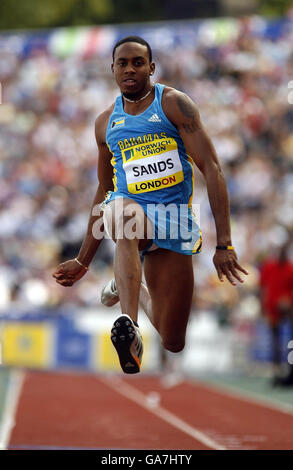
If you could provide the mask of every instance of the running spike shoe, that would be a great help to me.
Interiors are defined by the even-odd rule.
[[[119,300],[118,292],[117,291],[115,279],[114,278],[108,282],[104,287],[102,290],[101,295],[101,303],[106,306],[110,307],[116,304]]]
[[[123,314],[115,321],[111,330],[111,340],[117,352],[123,373],[132,374],[140,372],[141,362],[142,362],[143,346],[142,337],[138,325],[127,315]]]

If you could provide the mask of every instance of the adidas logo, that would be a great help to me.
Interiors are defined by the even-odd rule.
[[[148,121],[153,122],[161,122],[161,120],[157,114],[156,113],[152,115],[148,120]]]
[[[125,367],[134,367],[134,365],[132,363],[128,362],[125,364]]]

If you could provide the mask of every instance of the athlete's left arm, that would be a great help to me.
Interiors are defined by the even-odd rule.
[[[162,103],[164,111],[169,120],[176,126],[185,146],[187,154],[191,156],[197,166],[205,177],[209,200],[216,226],[217,240],[217,245],[232,245],[231,235],[229,201],[225,178],[214,147],[200,119],[199,113],[197,108],[193,101],[185,94],[173,89],[167,89],[164,93]],[[235,250],[216,250],[213,260],[220,280],[223,281],[224,274],[232,285],[236,285],[235,279],[243,283],[238,271],[249,274],[238,262]]]

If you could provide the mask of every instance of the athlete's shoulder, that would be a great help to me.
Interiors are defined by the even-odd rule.
[[[162,106],[163,110],[170,121],[177,126],[178,124],[178,119],[180,119],[182,113],[186,117],[193,117],[198,115],[198,110],[196,105],[192,99],[185,93],[174,88],[166,86],[163,93],[162,98]]]
[[[95,121],[95,133],[97,141],[98,142],[104,143],[106,140],[106,133],[108,125],[109,119],[114,109],[116,103],[112,103],[111,105],[100,114],[98,116]]]
[[[165,86],[163,91],[162,98],[162,105],[163,105],[167,106],[177,104],[183,101],[188,102],[196,106],[193,100],[185,93],[179,90],[172,87],[166,86]]]
[[[181,93],[180,91],[173,87],[171,87],[166,85],[164,86],[163,95],[162,95],[165,99],[167,98],[171,98],[175,96],[179,93]]]
[[[115,103],[112,103],[109,107],[105,109],[102,113],[97,116],[95,123],[95,125],[101,125],[105,123],[105,121],[108,125],[109,118],[113,111],[115,106]]]

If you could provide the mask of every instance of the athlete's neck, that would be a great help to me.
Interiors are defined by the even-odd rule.
[[[146,99],[151,93],[155,85],[151,84],[150,83],[150,87],[148,91],[142,96],[136,95],[129,93],[122,93],[122,95],[125,100],[126,101],[132,103],[137,103],[142,101]]]

